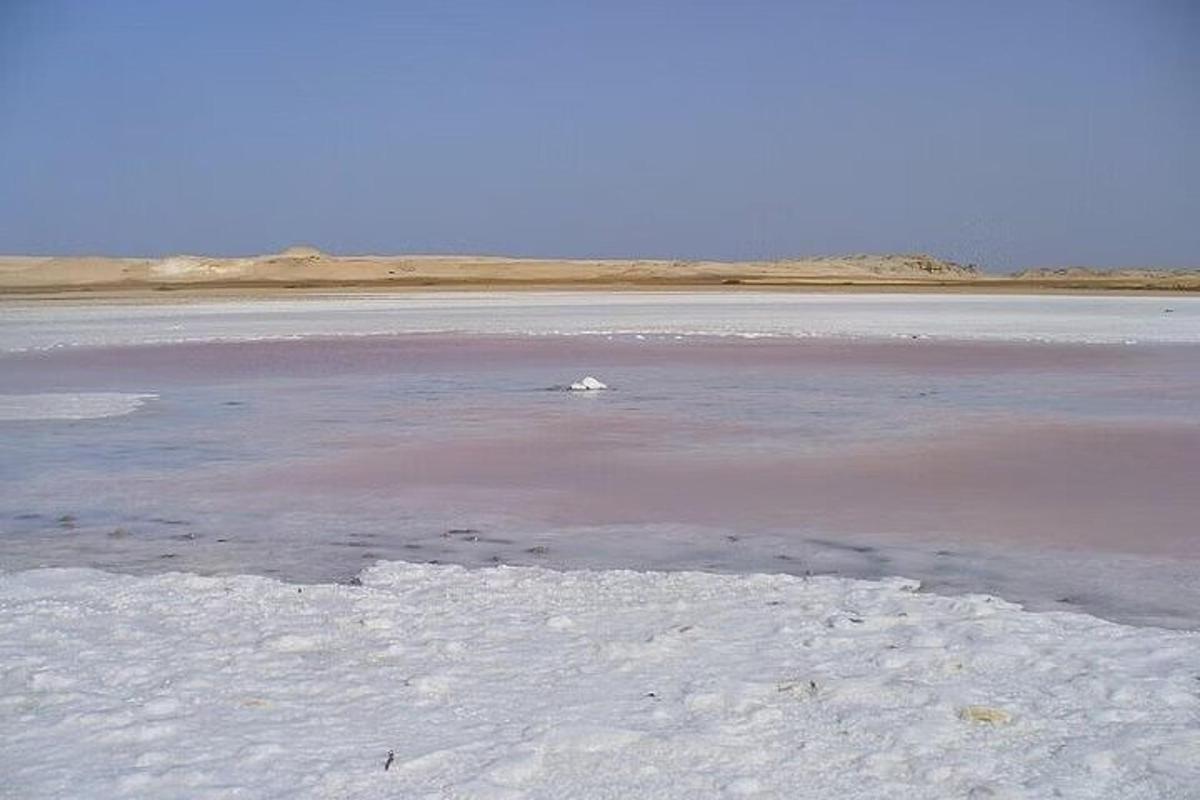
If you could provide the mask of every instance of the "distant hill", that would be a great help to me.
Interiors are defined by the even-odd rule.
[[[1089,288],[1200,289],[1200,272],[1153,270],[1096,271],[1083,269],[1031,270],[1012,276],[982,274],[972,267],[924,254],[866,254],[732,262],[697,260],[617,259],[538,259],[495,256],[425,255],[330,255],[310,246],[297,246],[276,254],[237,258],[180,255],[163,258],[49,257],[0,256],[0,292],[19,293],[74,291],[143,291],[181,289],[315,289],[344,287],[376,290],[414,288],[608,288],[613,289],[735,287],[864,287],[986,289]]]
[[[1193,291],[1200,290],[1200,269],[1178,269],[1132,268],[1105,270],[1082,267],[1062,267],[1058,268],[1040,268],[1021,271],[1011,276],[1012,281],[1049,286],[1108,288],[1148,288]]]

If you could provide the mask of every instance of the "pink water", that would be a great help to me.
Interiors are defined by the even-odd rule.
[[[1081,609],[1128,621],[1195,626],[1200,615],[1200,347],[721,339],[701,338],[412,336],[95,348],[0,355],[0,393],[142,391],[159,398],[129,416],[93,420],[0,423],[0,567],[83,565],[132,570],[252,571],[302,580],[347,579],[376,558],[557,566],[903,574],[945,591],[990,591],[1043,608]],[[597,375],[615,390],[587,395],[555,390],[587,374]]]

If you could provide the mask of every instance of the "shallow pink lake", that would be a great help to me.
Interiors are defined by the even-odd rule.
[[[73,349],[1,355],[3,394],[118,392],[158,395],[133,413],[100,419],[3,421],[0,566],[83,565],[132,570],[252,571],[304,580],[345,579],[380,557],[479,564],[536,563],[553,566],[902,574],[948,591],[990,591],[1039,607],[1083,609],[1126,621],[1195,626],[1200,605],[1200,347],[1192,345],[1098,345],[611,336],[531,337],[413,335]],[[560,390],[587,373],[603,379],[613,390],[586,394]]]

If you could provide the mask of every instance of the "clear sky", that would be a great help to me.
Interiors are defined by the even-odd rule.
[[[923,251],[996,269],[1061,264],[1200,266],[1200,0],[827,0],[823,2],[484,1],[122,0],[0,0],[0,253],[257,254],[304,242],[332,252],[459,252],[546,256],[772,257],[856,252]]]

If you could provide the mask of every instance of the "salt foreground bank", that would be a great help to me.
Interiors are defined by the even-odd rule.
[[[533,568],[482,569],[387,563],[366,570],[356,585],[294,585],[259,577],[123,576],[85,570],[37,570],[0,576],[0,758],[4,797],[353,797],[840,797],[966,797],[1189,798],[1200,783],[1200,634],[1121,626],[1079,614],[1034,614],[987,596],[943,597],[922,593],[915,582],[688,573],[556,572]]]

